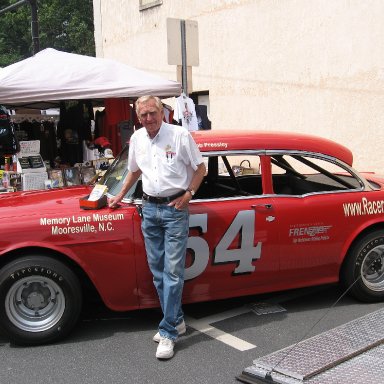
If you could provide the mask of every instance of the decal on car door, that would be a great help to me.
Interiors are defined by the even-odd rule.
[[[233,275],[249,273],[254,272],[255,268],[252,261],[260,259],[261,256],[262,242],[258,242],[254,246],[255,220],[255,210],[245,210],[239,211],[223,236],[217,245],[213,253],[213,264],[230,263],[235,263],[238,265],[234,268]],[[200,275],[207,267],[210,253],[208,243],[201,236],[191,236],[188,240],[187,248],[192,249],[195,255],[193,263],[185,271],[185,279],[190,280]],[[198,227],[203,234],[208,231],[208,214],[197,214],[190,216],[190,228]],[[235,249],[230,249],[230,245],[240,233],[240,247]]]

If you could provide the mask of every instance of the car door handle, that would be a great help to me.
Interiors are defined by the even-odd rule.
[[[272,209],[272,204],[254,204],[256,205],[251,205],[251,208],[254,208],[263,207],[267,209]]]

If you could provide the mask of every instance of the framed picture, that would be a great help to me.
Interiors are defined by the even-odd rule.
[[[22,182],[21,173],[12,173],[9,175],[10,177],[9,183],[12,188],[13,186],[14,191],[21,191],[22,189]]]
[[[50,183],[50,188],[53,188],[64,187],[64,178],[63,173],[61,169],[49,169],[48,172],[49,178],[51,182]]]
[[[91,183],[96,175],[96,171],[94,167],[93,166],[90,166],[86,167],[81,167],[81,179],[83,184],[87,184]]]
[[[29,156],[28,158],[31,168],[41,168],[45,167],[44,163],[40,155],[37,155],[33,156]]]
[[[23,170],[26,169],[30,168],[31,167],[28,157],[19,157],[18,160],[20,165]]]
[[[95,161],[94,159],[92,163],[96,170],[107,170],[112,163],[113,161],[113,159],[107,158],[101,158],[96,160]]]
[[[67,186],[79,185],[81,184],[81,180],[80,169],[76,167],[73,167],[69,168],[65,168],[63,169],[65,184]]]

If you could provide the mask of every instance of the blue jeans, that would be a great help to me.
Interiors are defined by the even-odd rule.
[[[181,301],[184,282],[185,259],[189,228],[189,214],[188,210],[178,210],[165,204],[158,204],[149,202],[143,200],[142,213],[143,213],[142,228],[149,267],[153,275],[153,281],[158,294],[159,299],[163,314],[163,318],[159,325],[159,332],[161,336],[174,340],[178,338],[178,333],[175,327],[183,321],[183,312],[181,306]]]

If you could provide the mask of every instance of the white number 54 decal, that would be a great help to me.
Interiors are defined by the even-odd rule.
[[[261,241],[254,245],[255,219],[255,214],[254,210],[239,211],[235,218],[214,250],[213,264],[236,262],[238,266],[234,269],[233,274],[239,274],[250,273],[254,271],[256,267],[251,263],[255,260],[260,258],[262,245]],[[195,278],[204,272],[208,264],[210,253],[208,243],[201,236],[189,236],[187,247],[193,251],[194,255],[193,263],[185,271],[185,280],[189,280]],[[208,214],[190,215],[189,224],[190,229],[198,227],[202,233],[207,233],[208,229]],[[240,241],[239,248],[233,249],[228,249],[238,234]]]

